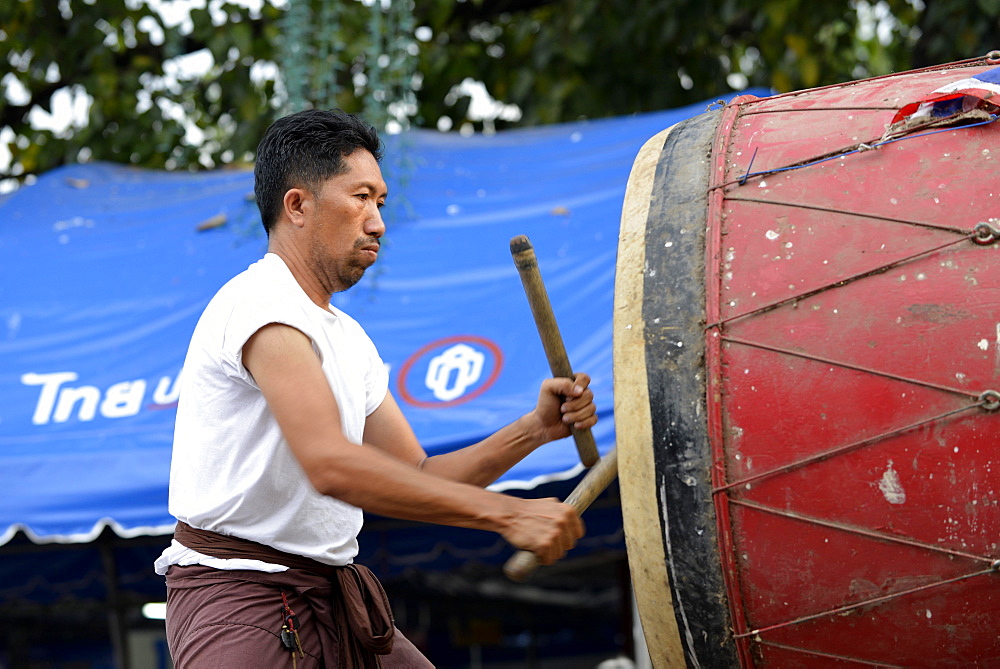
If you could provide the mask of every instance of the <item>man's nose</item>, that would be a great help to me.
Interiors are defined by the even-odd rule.
[[[384,235],[385,229],[385,225],[380,207],[375,206],[374,214],[367,219],[365,227],[365,232],[368,234],[379,238]]]

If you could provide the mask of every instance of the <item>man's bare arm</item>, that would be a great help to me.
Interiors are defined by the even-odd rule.
[[[243,348],[243,361],[261,390],[292,451],[315,490],[377,514],[404,519],[494,531],[515,546],[539,553],[544,563],[560,558],[583,533],[582,523],[573,509],[554,500],[526,500],[485,491],[472,485],[447,480],[416,468],[414,464],[366,445],[351,443],[343,434],[337,404],[308,338],[296,328],[271,323],[254,334]]]
[[[482,487],[491,483],[542,444],[570,435],[570,424],[580,429],[593,427],[597,420],[592,391],[588,388],[590,380],[586,374],[578,374],[576,379],[548,379],[543,383],[535,409],[482,441],[460,450],[427,458],[391,393],[379,408],[367,418],[365,432],[365,441],[403,460],[417,464],[425,471],[441,477]]]

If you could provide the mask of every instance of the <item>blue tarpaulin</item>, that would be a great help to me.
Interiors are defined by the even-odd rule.
[[[108,164],[86,164],[55,169],[0,203],[0,470],[0,545],[21,529],[36,542],[87,542],[109,525],[121,536],[169,533],[174,521],[167,511],[167,487],[177,383],[189,338],[198,316],[218,288],[265,253],[266,243],[252,196],[253,170],[244,168],[195,173],[151,171]],[[507,244],[513,236],[526,233],[534,245],[573,368],[590,373],[601,414],[595,437],[602,454],[613,448],[611,325],[618,224],[626,182],[637,151],[654,133],[706,109],[705,103],[671,111],[466,137],[421,130],[388,137],[383,170],[390,188],[387,235],[380,259],[358,286],[332,300],[364,325],[390,369],[390,387],[430,455],[473,443],[531,408],[549,368]],[[495,484],[497,489],[526,488],[576,475],[581,470],[572,441],[562,440],[539,449]]]

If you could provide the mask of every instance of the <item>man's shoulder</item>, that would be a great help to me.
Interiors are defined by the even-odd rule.
[[[270,301],[289,300],[289,290],[288,273],[279,259],[276,264],[270,253],[230,279],[218,290],[209,303],[209,307],[224,304],[248,303],[261,304]]]
[[[280,257],[273,253],[269,253],[251,264],[245,269],[231,278],[224,286],[252,286],[256,288],[277,287],[287,287],[291,274]]]
[[[233,324],[234,319],[238,322],[251,318],[255,314],[267,313],[273,306],[287,309],[289,302],[287,290],[283,290],[279,281],[269,280],[267,271],[262,269],[259,261],[230,279],[216,291],[205,307],[197,323],[194,334],[196,338],[202,333],[214,338],[212,332],[227,331]]]

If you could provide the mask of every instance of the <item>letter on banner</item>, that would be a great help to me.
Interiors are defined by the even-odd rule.
[[[58,372],[48,374],[26,373],[21,376],[21,382],[26,385],[41,385],[42,389],[32,418],[34,424],[39,425],[48,423],[51,418],[59,388],[63,383],[77,380],[78,374],[71,372]]]
[[[141,408],[147,382],[140,380],[122,382],[115,384],[108,388],[100,408],[102,415],[109,418],[123,417],[137,414]]]

